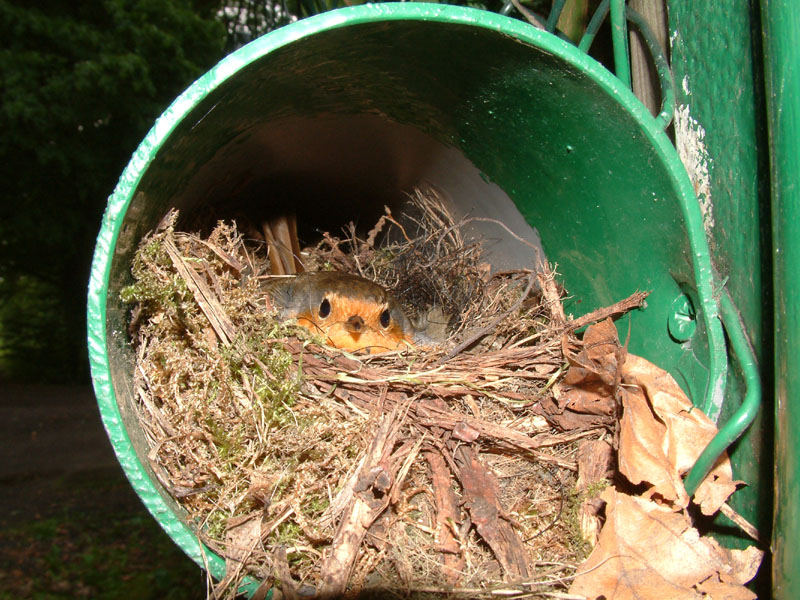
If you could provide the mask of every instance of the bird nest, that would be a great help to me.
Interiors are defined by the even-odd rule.
[[[149,462],[159,481],[186,511],[186,520],[204,543],[227,561],[227,575],[212,590],[213,596],[234,595],[245,582],[289,597],[376,594],[485,596],[563,593],[589,549],[581,534],[577,510],[610,472],[611,458],[606,458],[595,477],[577,484],[579,457],[612,447],[617,420],[612,377],[586,377],[588,349],[575,330],[642,305],[645,293],[577,319],[566,318],[561,303],[563,293],[550,266],[496,273],[485,262],[482,245],[463,234],[467,221],[456,221],[433,192],[415,192],[413,218],[402,224],[388,211],[364,238],[351,226],[340,237],[325,232],[321,242],[300,255],[307,270],[337,270],[366,277],[391,290],[412,319],[423,320],[434,309],[447,316],[437,344],[381,354],[349,353],[331,347],[295,323],[278,321],[262,284],[271,277],[267,243],[244,239],[234,223],[219,223],[208,237],[176,231],[174,211],[143,240],[132,264],[133,284],[123,290],[122,298],[133,305],[130,331],[136,355],[135,389],[141,426],[150,445]],[[590,402],[572,402],[570,393],[582,386],[608,390]],[[617,342],[610,355],[624,352]]]

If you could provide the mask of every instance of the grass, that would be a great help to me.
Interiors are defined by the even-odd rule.
[[[113,485],[104,480],[94,482],[65,479],[53,483],[60,506],[41,518],[26,521],[22,519],[0,531],[0,600],[77,598],[186,600],[206,597],[205,574],[180,551],[135,498],[120,502],[114,497],[128,484],[119,473]],[[83,503],[71,501],[65,494],[72,495],[79,499],[92,492],[100,497]],[[102,506],[105,499],[110,506]]]

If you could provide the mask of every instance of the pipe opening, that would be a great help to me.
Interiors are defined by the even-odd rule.
[[[295,213],[302,244],[313,245],[324,230],[336,233],[351,220],[365,234],[388,206],[397,218],[405,211],[410,191],[430,186],[452,205],[456,216],[496,219],[511,229],[513,236],[491,222],[474,221],[469,228],[483,239],[494,269],[531,268],[535,253],[515,235],[545,251],[569,293],[566,311],[577,316],[641,290],[651,290],[647,307],[622,323],[622,338],[630,330],[629,350],[666,368],[697,398],[703,397],[708,375],[708,334],[699,324],[690,344],[672,339],[666,322],[673,302],[687,281],[701,299],[709,297],[711,272],[694,266],[707,254],[703,233],[690,218],[697,202],[677,155],[644,107],[599,64],[552,36],[497,15],[452,6],[400,3],[352,7],[291,25],[245,46],[199,80],[165,112],[133,157],[111,199],[98,241],[89,294],[89,345],[98,400],[114,446],[138,493],[174,538],[199,563],[207,558],[195,537],[177,517],[181,509],[164,494],[148,464],[146,439],[134,416],[133,352],[127,332],[131,309],[120,300],[120,290],[131,282],[131,262],[139,242],[173,207],[181,211],[180,229],[208,231],[220,219],[256,224],[279,214]],[[211,568],[224,572],[224,563],[213,555]],[[700,324],[704,304],[698,303]]]
[[[289,213],[295,213],[301,245],[315,244],[325,230],[337,235],[352,220],[360,234],[366,234],[388,207],[401,220],[408,207],[410,194],[416,189],[432,187],[449,203],[457,217],[492,218],[502,222],[516,234],[539,248],[539,255],[543,256],[538,234],[525,220],[504,191],[490,181],[457,149],[446,146],[415,128],[372,115],[327,115],[314,118],[289,118],[260,125],[230,141],[192,174],[184,189],[172,202],[183,210],[180,227],[209,231],[220,218],[257,227],[259,223]],[[487,249],[495,269],[534,267],[535,256],[531,248],[516,240],[496,224],[473,222],[468,225],[469,233],[487,240]]]

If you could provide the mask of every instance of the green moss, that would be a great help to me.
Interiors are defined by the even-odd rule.
[[[120,299],[127,304],[139,303],[150,312],[157,307],[160,312],[196,312],[196,310],[191,310],[194,306],[194,300],[184,280],[179,275],[173,275],[167,283],[149,273],[141,279],[137,279],[134,284],[124,287],[120,292]]]
[[[217,423],[211,416],[205,418],[205,423],[212,436],[213,441],[224,467],[228,466],[232,463],[236,462],[244,450],[242,442],[245,432],[242,425],[238,425],[232,429],[227,426]]]
[[[164,249],[161,237],[156,237],[143,243],[132,261],[131,272],[134,279],[134,283],[121,289],[119,297],[125,304],[138,304],[146,315],[165,314],[178,316],[177,322],[190,329],[196,328],[193,317],[199,314],[199,309],[189,288],[184,279],[173,271],[171,259]],[[169,276],[165,277],[165,272],[169,272]]]
[[[328,496],[323,494],[310,496],[304,507],[304,513],[312,519],[316,518],[322,514],[327,509],[330,504]]]
[[[286,520],[277,527],[270,537],[272,543],[278,544],[293,545],[298,539],[302,537],[302,530],[298,524],[290,520]]]
[[[229,516],[225,512],[220,510],[221,511],[212,511],[207,517],[205,525],[205,529],[209,537],[216,540],[224,540],[225,532]]]
[[[282,461],[282,465],[284,469],[284,474],[275,486],[272,495],[273,502],[277,502],[281,500],[284,494],[291,486],[294,480],[292,474],[296,465],[296,461],[292,456],[287,459]]]
[[[583,537],[580,521],[580,512],[582,503],[586,500],[599,496],[609,484],[608,480],[603,479],[588,486],[587,490],[579,491],[574,487],[568,494],[563,520],[567,534],[565,540],[575,556],[575,560],[579,562],[585,560],[592,551],[592,546]]]
[[[227,364],[233,380],[237,385],[242,385],[242,378],[247,377],[265,421],[276,427],[284,426],[294,422],[291,409],[295,402],[302,383],[302,376],[300,368],[295,369],[292,355],[280,344],[275,342],[276,338],[283,337],[286,333],[285,326],[274,322],[267,322],[263,328],[247,332],[228,348],[221,351],[222,355]]]

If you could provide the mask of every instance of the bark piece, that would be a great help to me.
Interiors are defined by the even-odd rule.
[[[440,453],[434,450],[423,453],[430,468],[436,507],[436,541],[447,584],[454,587],[458,585],[465,562],[460,547],[459,542],[454,533],[460,524],[458,504],[456,496],[451,484],[451,474],[444,459]]]
[[[524,544],[505,517],[504,511],[500,503],[496,477],[480,462],[476,450],[461,445],[455,453],[455,460],[459,469],[458,477],[463,489],[464,504],[478,533],[489,546],[504,570],[510,577],[516,579],[526,578],[530,575],[526,559],[527,553]]]
[[[329,598],[340,596],[345,590],[356,558],[367,531],[376,518],[388,507],[390,495],[388,492],[391,487],[394,477],[385,467],[385,461],[396,440],[401,422],[398,418],[397,412],[382,416],[372,443],[367,452],[361,468],[353,484],[353,494],[349,505],[343,514],[330,548],[322,561],[320,597]]]

